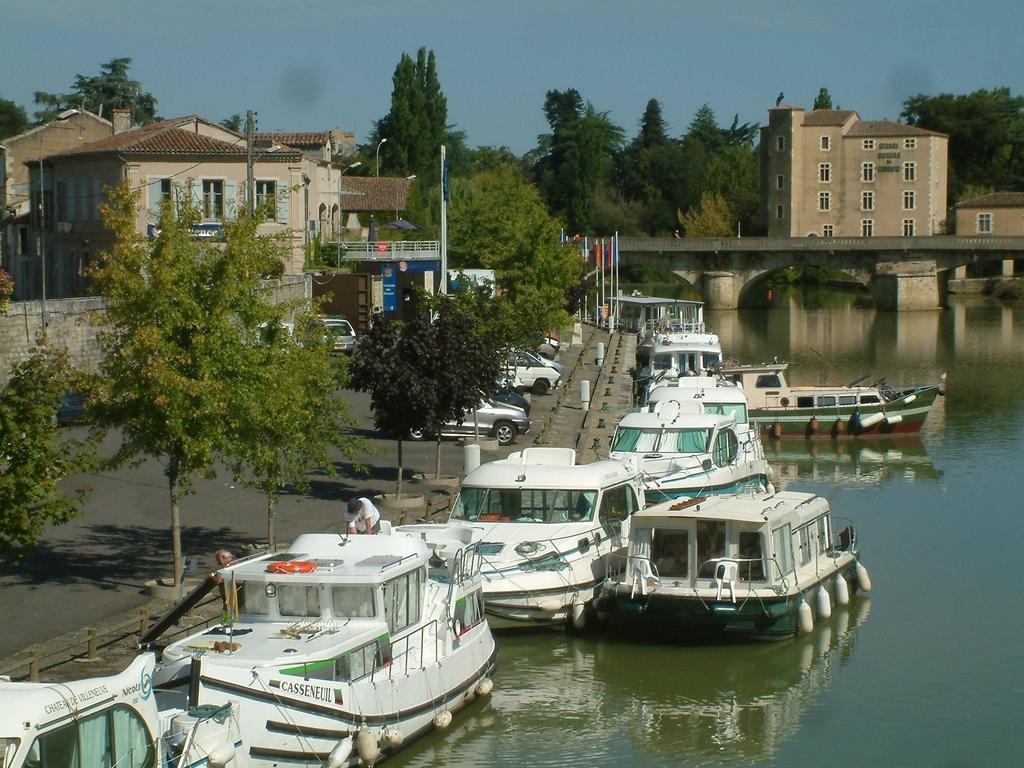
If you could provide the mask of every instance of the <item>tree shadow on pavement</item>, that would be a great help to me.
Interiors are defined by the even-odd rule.
[[[74,541],[42,543],[18,565],[6,565],[1,569],[7,583],[38,586],[57,584],[70,585],[86,583],[108,591],[123,586],[143,588],[147,580],[171,576],[171,542],[168,530],[138,526],[93,525]],[[182,528],[182,545],[185,558],[193,558],[199,574],[213,565],[213,551],[224,547],[239,556],[255,540],[243,533],[224,527],[217,529],[192,526]]]

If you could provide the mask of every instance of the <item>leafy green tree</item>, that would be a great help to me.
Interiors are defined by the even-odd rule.
[[[230,116],[220,121],[220,125],[237,133],[241,133],[243,129],[242,123],[243,119],[241,113],[235,113]]]
[[[15,367],[11,379],[0,391],[0,553],[18,558],[26,547],[33,547],[47,525],[62,525],[77,515],[88,488],[80,487],[68,494],[59,486],[60,482],[73,474],[89,469],[95,462],[95,440],[80,441],[59,436],[56,427],[56,415],[64,392],[69,388],[72,374],[66,353],[52,347],[44,339],[27,360]]]
[[[122,441],[113,460],[138,462],[149,456],[164,459],[170,499],[170,523],[174,586],[180,583],[182,568],[179,507],[182,496],[191,492],[195,475],[213,476],[216,456],[230,452],[239,430],[239,405],[250,403],[266,391],[254,392],[263,360],[257,340],[266,329],[278,329],[288,308],[273,304],[264,276],[278,274],[282,264],[282,245],[277,239],[257,237],[258,220],[246,216],[226,225],[224,244],[194,240],[188,230],[198,219],[198,211],[186,200],[177,211],[168,203],[161,210],[159,237],[151,243],[136,231],[138,196],[126,182],[112,192],[103,217],[116,236],[110,251],[102,253],[90,274],[107,307],[97,341],[103,354],[93,398],[95,418],[100,426],[118,427]]]
[[[55,119],[57,114],[69,108],[82,108],[109,118],[114,109],[130,109],[133,124],[142,125],[155,120],[157,101],[153,94],[142,90],[141,82],[129,78],[129,72],[133,59],[125,57],[113,59],[100,67],[99,75],[77,74],[71,92],[64,94],[56,94],[39,91],[35,92],[34,102],[41,107],[35,114],[37,122],[42,123]]]
[[[377,427],[393,435],[397,443],[397,468],[396,499],[401,497],[404,471],[403,442],[412,430],[425,430],[431,426],[431,418],[436,409],[437,388],[429,378],[422,375],[424,361],[431,360],[434,346],[429,311],[416,311],[408,322],[393,321],[379,314],[374,317],[369,330],[358,342],[353,353],[350,369],[352,387],[369,393]]]
[[[686,237],[729,237],[734,233],[735,215],[725,198],[719,193],[706,192],[701,197],[701,201],[699,206],[679,215],[679,222],[684,226]]]
[[[312,315],[299,312],[295,317],[296,333],[283,332],[277,328],[264,330],[254,351],[256,364],[246,385],[232,392],[232,415],[230,445],[225,455],[237,481],[263,491],[267,502],[267,545],[272,548],[275,543],[275,509],[282,490],[288,486],[305,493],[310,487],[309,474],[317,470],[335,476],[333,448],[350,461],[367,448],[365,441],[347,433],[355,424],[347,404],[337,393],[348,384],[346,367],[342,358],[332,362],[330,337]]]
[[[705,182],[706,191],[720,194],[728,203],[730,208],[740,223],[742,232],[753,233],[760,231],[760,161],[756,150],[751,146],[728,146],[719,153],[711,157],[706,167]]]
[[[1007,191],[1024,189],[1024,97],[1012,95],[1008,87],[989,90],[982,89],[963,95],[941,93],[936,96],[917,95],[906,99],[901,117],[910,125],[947,134],[949,138],[948,202],[958,200],[967,185],[988,186]]]
[[[827,88],[821,87],[817,95],[814,100],[813,105],[813,110],[829,110],[833,109],[832,99]]]
[[[414,173],[423,178],[436,178],[438,174],[440,148],[449,130],[447,122],[447,101],[439,83],[435,52],[420,47],[415,63],[408,54],[403,53],[393,75],[393,87],[390,110],[377,124],[371,143],[375,151],[381,139],[388,139],[381,152],[381,172],[394,175],[406,175]]]
[[[23,107],[10,100],[0,98],[0,139],[18,135],[26,130],[29,124],[27,115]]]

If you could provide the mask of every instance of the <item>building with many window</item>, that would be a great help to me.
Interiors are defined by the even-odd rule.
[[[782,105],[770,109],[768,125],[761,127],[762,213],[768,235],[781,237],[920,236],[945,232],[948,138],[943,134],[889,121],[865,121],[853,110],[816,110],[808,112],[798,107]]]

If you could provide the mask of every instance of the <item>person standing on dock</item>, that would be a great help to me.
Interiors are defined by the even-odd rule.
[[[349,533],[376,534],[380,532],[380,512],[368,498],[362,497],[358,497],[348,500],[346,517]]]

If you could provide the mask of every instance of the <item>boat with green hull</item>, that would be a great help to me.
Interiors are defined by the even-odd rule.
[[[619,629],[688,640],[730,637],[772,640],[812,631],[815,620],[830,617],[834,605],[847,605],[854,593],[870,591],[870,579],[859,559],[854,526],[848,522],[836,534],[827,500],[809,493],[782,492],[729,497],[704,497],[655,505],[636,513],[631,522],[627,555],[614,559],[596,606],[597,610]]]
[[[774,438],[839,438],[911,434],[920,431],[937,396],[943,394],[942,384],[900,387],[892,387],[881,378],[867,385],[868,375],[847,385],[789,386],[784,375],[789,363],[775,363],[751,365],[726,363],[721,368],[721,374],[741,385],[748,399],[750,418],[757,422],[763,435]]]

